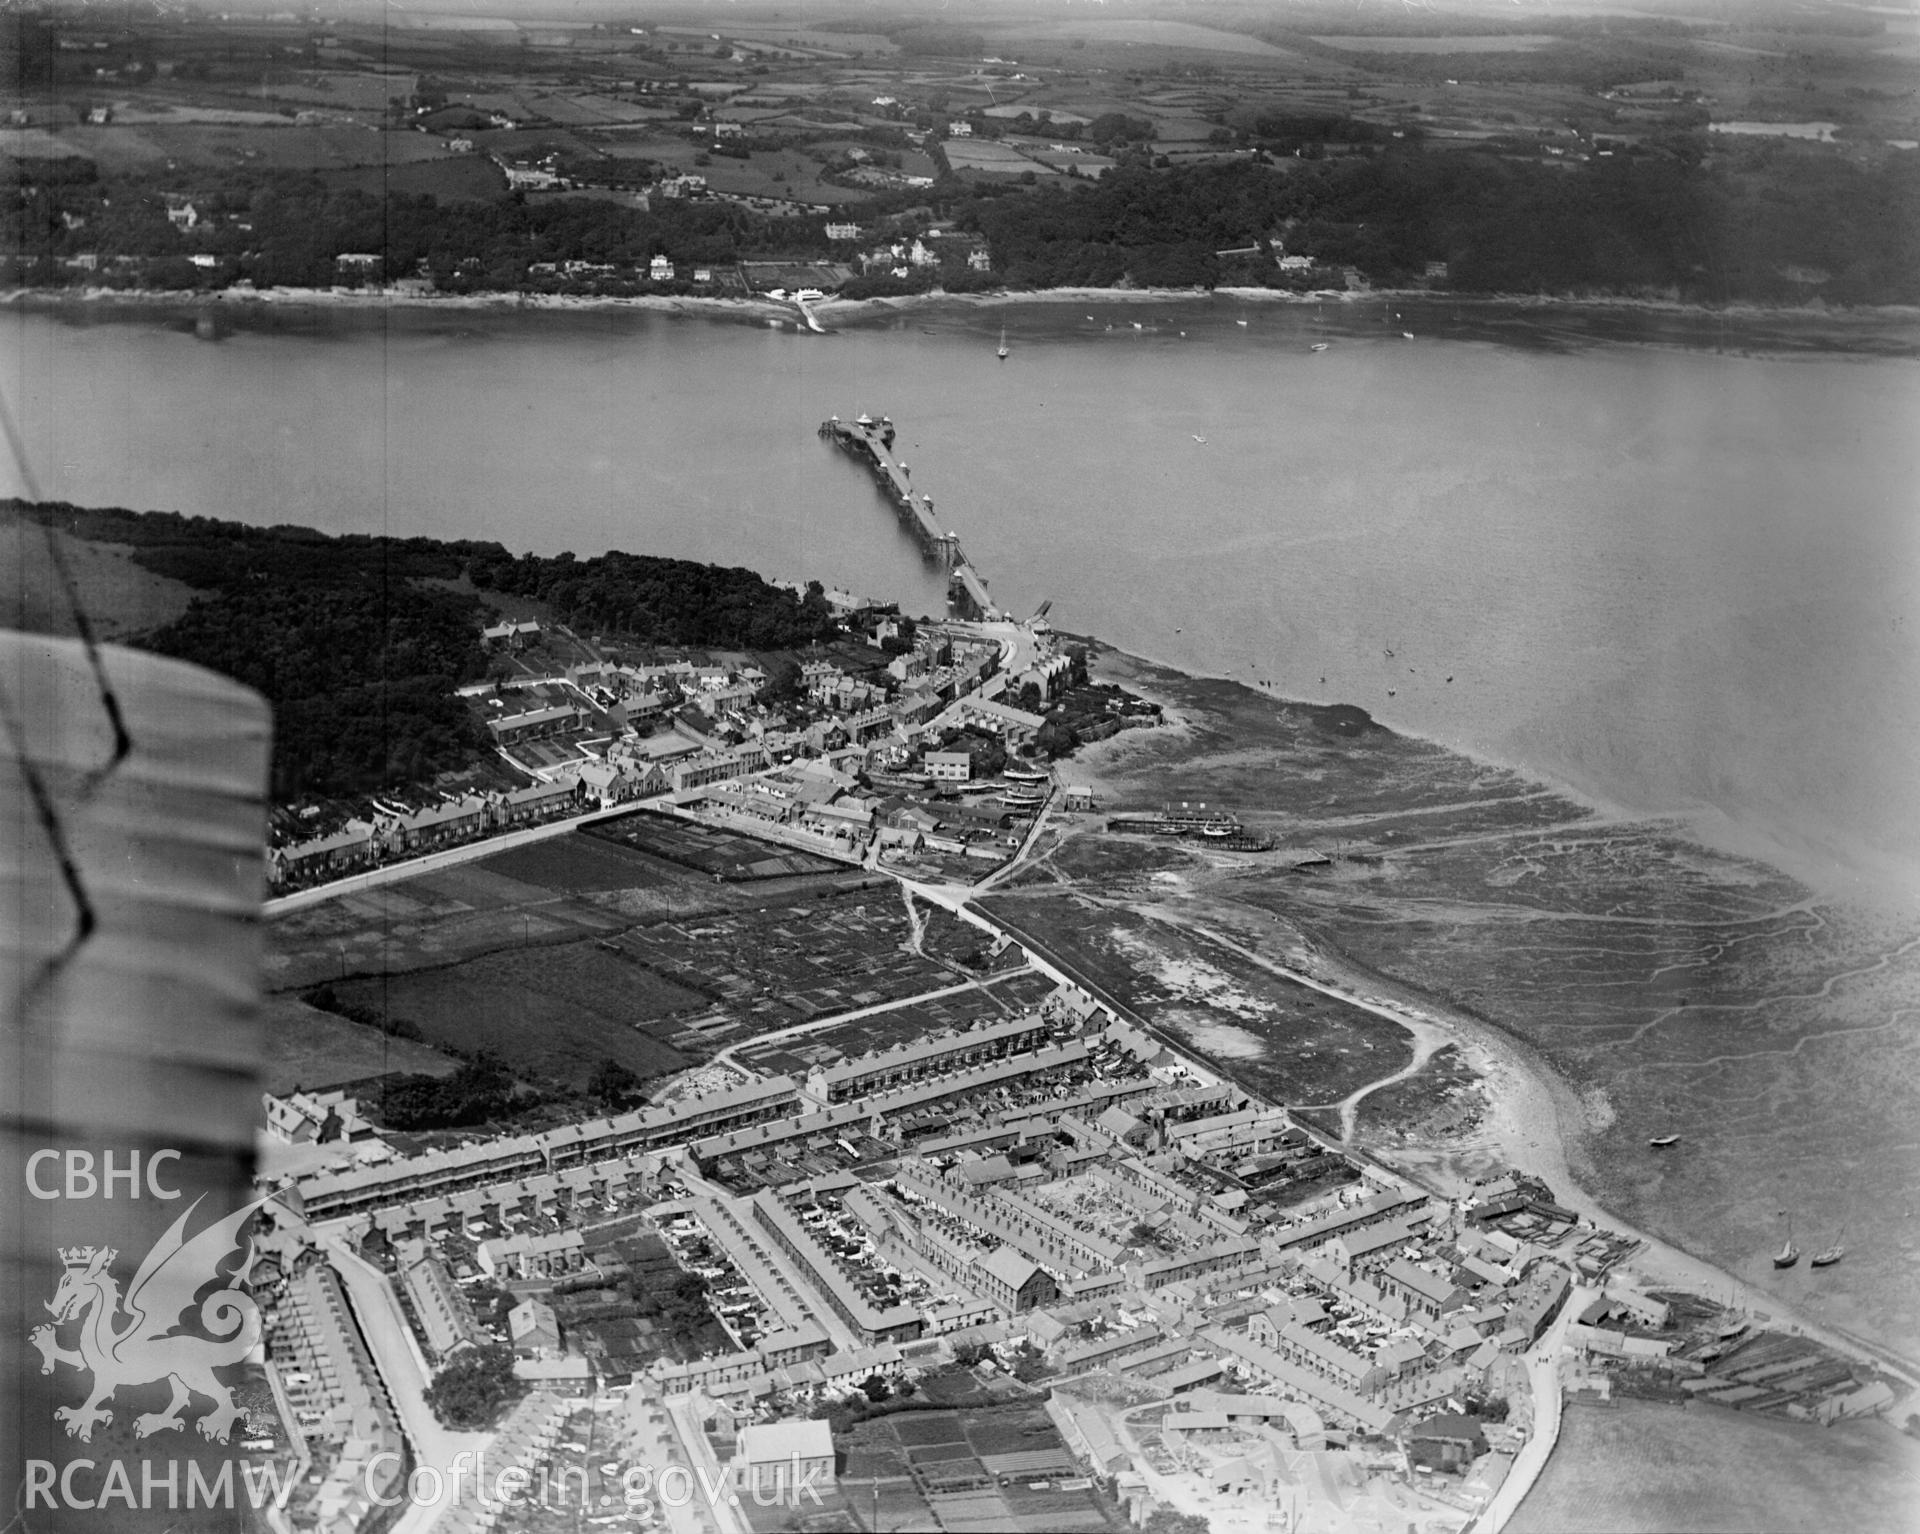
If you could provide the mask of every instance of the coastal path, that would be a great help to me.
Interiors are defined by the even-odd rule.
[[[1584,1285],[1575,1285],[1552,1326],[1525,1359],[1533,1398],[1533,1427],[1505,1479],[1473,1526],[1476,1534],[1498,1534],[1528,1495],[1553,1453],[1561,1427],[1563,1403],[1560,1363],[1566,1330],[1573,1318],[1582,1313],[1599,1292]]]

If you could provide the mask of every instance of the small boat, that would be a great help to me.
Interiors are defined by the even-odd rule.
[[[1330,343],[1322,342],[1312,344],[1310,350],[1315,353],[1320,353],[1329,349]]]
[[[1831,1266],[1842,1260],[1846,1251],[1843,1231],[1831,1246],[1813,1255],[1809,1260],[1810,1266],[1816,1268]]]
[[[1415,339],[1414,333],[1410,331],[1403,331],[1401,334],[1404,339],[1411,340]]]
[[[1244,328],[1248,327],[1249,321],[1244,318],[1236,319],[1236,323],[1239,327]]]
[[[1205,444],[1207,440],[1206,437],[1196,434],[1192,434],[1194,442],[1201,444]]]
[[[1664,1149],[1678,1143],[1681,1137],[1677,1134],[1667,1134],[1650,1138],[1648,1142],[1650,1147]]]
[[[1799,1260],[1800,1252],[1793,1242],[1791,1231],[1791,1221],[1789,1217],[1786,1240],[1781,1250],[1773,1256],[1772,1262],[1775,1269],[1784,1269],[1794,1266]]]
[[[996,355],[1003,362],[1009,355],[1009,349],[1007,345],[1005,328],[1003,325],[999,344]]]

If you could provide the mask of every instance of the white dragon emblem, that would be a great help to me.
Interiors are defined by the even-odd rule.
[[[60,1249],[65,1271],[52,1299],[44,1304],[54,1321],[34,1328],[28,1339],[42,1354],[42,1374],[50,1374],[60,1362],[93,1376],[91,1393],[81,1406],[56,1408],[55,1415],[70,1436],[89,1441],[95,1427],[113,1420],[107,1403],[118,1388],[170,1380],[173,1396],[165,1411],[144,1413],[134,1419],[136,1438],[187,1425],[182,1413],[196,1394],[211,1398],[215,1406],[198,1421],[200,1434],[223,1444],[243,1414],[213,1370],[244,1361],[259,1341],[263,1326],[257,1304],[242,1287],[253,1262],[252,1242],[240,1232],[266,1199],[250,1204],[187,1239],[182,1233],[200,1200],[196,1200],[157,1241],[141,1263],[123,1299],[111,1270],[118,1251],[95,1246]],[[223,1285],[197,1305],[199,1324],[210,1336],[177,1333],[201,1290],[216,1282]],[[60,1346],[57,1331],[68,1322],[78,1324],[78,1349]],[[221,1269],[238,1260],[240,1265],[223,1279]]]

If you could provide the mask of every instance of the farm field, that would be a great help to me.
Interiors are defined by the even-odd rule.
[[[389,1072],[442,1076],[451,1074],[460,1062],[419,1041],[387,1037],[375,1029],[313,1007],[293,995],[269,998],[263,1008],[266,1057],[262,1089],[281,1094],[298,1089],[314,1090]]]
[[[947,141],[943,147],[953,171],[1018,172],[1031,171],[1041,175],[1054,174],[1049,167],[1041,165],[1002,143],[961,139]]]
[[[689,1063],[681,1053],[634,1026],[676,1012],[700,1010],[704,998],[618,959],[596,942],[495,953],[446,969],[346,982],[335,988],[343,1002],[380,1010],[416,1025],[428,1041],[470,1050],[491,1049],[519,1074],[554,1078],[581,1087],[602,1059],[614,1059],[644,1078],[670,1073]]]
[[[857,890],[810,901],[639,927],[622,936],[621,947],[662,975],[707,994],[737,1014],[745,1010],[761,1021],[758,1031],[919,994],[954,983],[950,971],[906,950],[907,925],[903,905],[892,891]]]
[[[1254,37],[1183,22],[1158,20],[1104,20],[1019,24],[992,30],[993,37],[1010,43],[1083,40],[1090,47],[1100,45],[1216,52],[1270,60],[1298,59],[1296,53]]]
[[[1530,52],[1551,46],[1564,40],[1551,34],[1495,34],[1491,35],[1401,36],[1375,36],[1315,35],[1312,41],[1347,51],[1404,54],[1457,54],[1511,52]]]
[[[428,1039],[455,1049],[494,1048],[519,1069],[577,1085],[603,1056],[618,1059],[645,1078],[673,1071],[729,1041],[812,1015],[760,991],[787,982],[820,988],[813,1005],[832,1011],[832,964],[843,961],[858,975],[861,961],[847,947],[853,929],[837,917],[827,924],[844,942],[824,944],[825,966],[787,955],[799,968],[733,986],[749,1002],[737,1016],[713,1017],[709,991],[720,993],[722,970],[702,979],[700,924],[713,920],[747,936],[813,910],[816,895],[863,900],[888,913],[867,959],[877,971],[906,935],[904,911],[887,880],[883,894],[863,890],[875,877],[841,869],[828,876],[791,872],[761,844],[663,820],[656,825],[691,860],[737,870],[743,858],[766,864],[765,876],[730,884],[606,836],[570,833],[412,879],[347,894],[273,919],[264,960],[271,1020],[287,1022],[272,1035],[274,1079],[286,1085],[352,1080],[384,1070],[441,1071],[452,1064],[430,1047],[388,1040],[378,1031],[305,1006],[297,994],[324,982],[345,1001],[414,1022]],[[951,983],[947,971],[914,959],[880,986],[890,994],[912,994]],[[792,854],[803,867],[821,861]]]
[[[846,872],[845,865],[801,852],[777,847],[739,834],[693,825],[664,816],[642,813],[598,823],[584,834],[590,839],[629,847],[721,880],[743,880]]]

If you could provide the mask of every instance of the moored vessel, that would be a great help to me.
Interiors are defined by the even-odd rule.
[[[1773,1266],[1777,1269],[1785,1269],[1793,1266],[1798,1262],[1800,1254],[1792,1239],[1791,1220],[1789,1216],[1786,1240],[1781,1250],[1772,1257]]]

